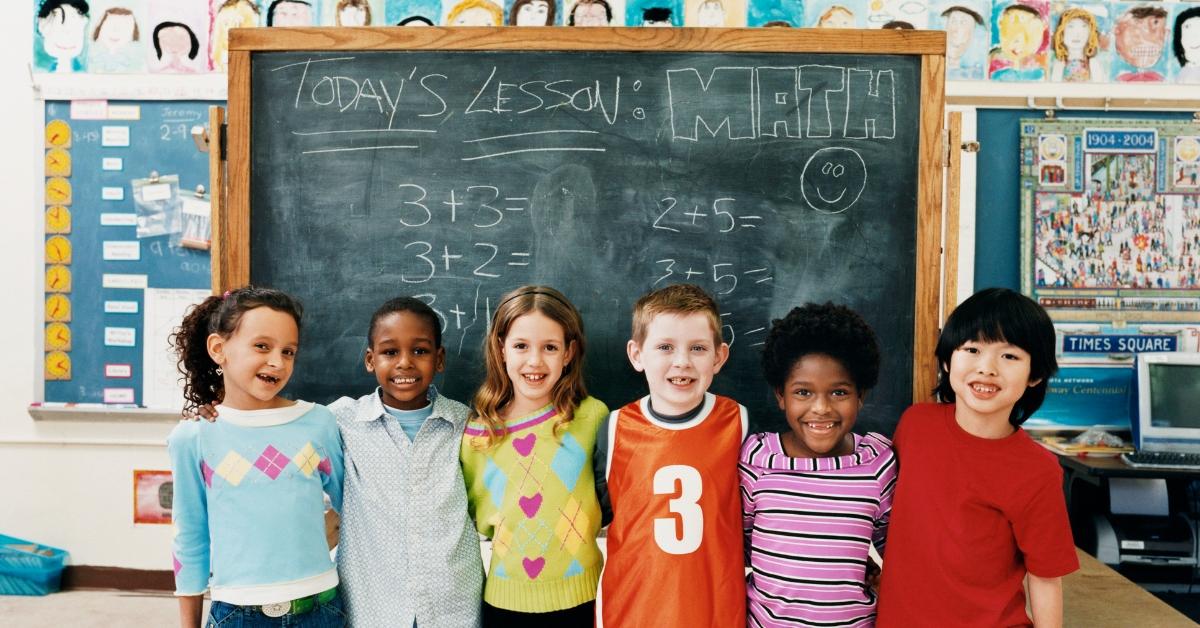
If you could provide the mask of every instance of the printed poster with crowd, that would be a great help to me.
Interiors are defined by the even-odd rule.
[[[1022,279],[1024,292],[1042,304],[1057,321],[1200,322],[1200,123],[1192,121],[1085,119],[1055,120],[1021,120]]]

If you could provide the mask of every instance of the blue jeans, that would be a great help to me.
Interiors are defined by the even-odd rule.
[[[244,607],[217,601],[212,603],[205,628],[341,628],[347,625],[340,594],[327,604],[321,604],[309,612],[298,615],[289,614],[275,618],[266,616],[255,607]]]

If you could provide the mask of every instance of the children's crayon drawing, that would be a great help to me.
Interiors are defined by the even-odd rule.
[[[1113,35],[1115,51],[1113,69],[1114,79],[1119,82],[1164,82],[1167,72],[1167,45],[1169,13],[1160,3],[1137,3],[1115,2],[1110,5],[1114,14]]]
[[[1188,311],[1200,319],[1200,139],[1189,123],[1098,120],[1042,121],[1022,120],[1022,188],[1033,192],[1023,196],[1023,267],[1026,290],[1048,309],[1084,311],[1086,320],[1108,320],[1118,314],[1124,320],[1152,320],[1166,311],[1176,317]]]
[[[1192,5],[1178,10],[1173,22],[1170,56],[1172,75],[1175,82],[1195,84],[1200,82],[1200,5]]]
[[[323,4],[321,8],[320,24],[328,26],[374,26],[385,25],[386,12],[382,0],[322,0]]]
[[[1050,55],[1051,59],[1050,80],[1057,82],[1105,82],[1109,80],[1108,67],[1109,31],[1109,7],[1105,4],[1068,4],[1057,7],[1054,13]]]
[[[87,70],[92,73],[135,73],[145,71],[146,67],[149,23],[143,0],[108,0],[89,4],[94,19],[86,34],[88,41],[88,51]]]
[[[938,6],[936,16],[930,20],[935,27],[946,31],[947,43],[946,62],[947,78],[951,80],[982,80],[988,52],[990,32],[989,24],[990,12],[988,5],[984,0],[950,0]]]
[[[746,27],[746,0],[685,0],[685,25],[703,27]]]
[[[566,3],[567,8],[563,23],[568,26],[588,27],[605,26],[621,26],[625,24],[625,0],[573,0]]]
[[[174,0],[149,0],[148,13],[148,66],[151,71],[163,73],[194,73],[207,71],[209,59],[208,49],[207,14],[205,6],[194,3],[185,3]]]
[[[683,0],[630,0],[626,7],[626,26],[663,27],[682,26],[684,13]]]
[[[259,8],[262,26],[293,27],[307,27],[320,25],[320,4],[314,4],[314,0],[260,0]]]
[[[929,16],[930,10],[928,0],[872,0],[868,5],[868,10],[866,16],[866,28],[876,28],[923,29],[929,28]]]
[[[820,28],[865,28],[867,9],[865,0],[814,0],[805,3],[805,26]]]
[[[490,0],[448,0],[442,5],[447,12],[442,21],[446,26],[499,26],[504,24],[504,10],[500,5]]]
[[[988,77],[993,80],[1008,81],[1040,81],[1045,79],[1047,68],[1047,53],[1049,45],[1048,6],[1046,2],[1034,0],[1013,2],[996,2],[992,9],[992,47],[988,57]]]
[[[512,26],[553,26],[561,23],[559,17],[562,13],[561,0],[506,0],[505,5],[506,24]]]
[[[92,12],[89,4],[83,0],[41,0],[35,13],[34,64],[37,70],[66,73],[84,71],[87,66],[87,44]]]
[[[802,27],[804,23],[804,5],[803,0],[749,0],[747,11],[747,22],[750,27]]]
[[[442,0],[390,0],[385,7],[385,25],[414,26],[429,26],[437,24],[443,15]]]
[[[213,0],[210,10],[211,20],[211,33],[209,51],[209,68],[218,72],[225,72],[228,64],[228,34],[231,29],[255,27],[259,24],[260,16],[260,11],[257,5],[249,0]]]

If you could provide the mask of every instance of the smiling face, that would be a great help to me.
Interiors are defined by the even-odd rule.
[[[68,5],[62,5],[54,10],[46,17],[38,20],[38,30],[43,39],[43,46],[46,53],[62,62],[69,60],[79,55],[83,50],[85,34],[88,18],[72,6]]]
[[[428,319],[408,311],[398,311],[379,318],[372,332],[372,344],[365,356],[366,370],[374,374],[381,390],[383,404],[401,410],[417,410],[427,405],[427,394],[435,376],[444,370],[444,347],[436,347],[434,331]]]
[[[865,186],[867,178],[866,165],[859,153],[852,149],[835,147],[818,150],[806,163],[801,175],[801,192],[807,204],[813,209],[821,213],[840,213],[856,203]]]
[[[793,365],[781,390],[775,391],[776,402],[784,413],[790,430],[782,438],[787,454],[792,457],[816,457],[845,455],[853,452],[853,438],[851,431],[863,401],[849,373],[839,361],[827,355],[810,354],[801,357]]]
[[[956,417],[961,425],[966,420],[978,425],[1002,426],[1008,424],[1011,411],[1029,387],[1036,386],[1041,380],[1030,380],[1031,360],[1029,353],[1017,346],[1004,342],[968,341],[959,347],[952,353],[948,371],[950,385],[955,395]]]
[[[632,340],[627,344],[627,353],[633,367],[646,376],[653,408],[661,414],[672,415],[684,414],[699,406],[714,377],[728,358],[728,344],[717,342],[710,317],[703,313],[686,314],[659,313],[646,326],[645,338],[640,345]]]
[[[551,403],[554,386],[560,379],[564,368],[573,358],[575,346],[566,344],[564,329],[558,322],[535,310],[516,318],[509,327],[508,332],[501,342],[505,370],[513,386],[513,399],[504,409],[507,418],[519,417],[542,408]]]
[[[252,309],[243,313],[234,332],[227,339],[215,333],[209,336],[207,343],[209,355],[223,371],[224,395],[222,404],[240,410],[257,410],[278,407],[288,403],[277,396],[291,377],[298,345],[298,326],[291,314],[263,306]]]
[[[1195,17],[1185,20],[1180,29],[1180,43],[1183,49],[1184,55],[1188,64],[1200,64],[1200,17]]]
[[[1040,48],[1045,35],[1045,25],[1035,12],[1018,9],[1010,9],[1002,13],[999,23],[999,32],[1002,50],[1013,59],[1020,60],[1033,56]]]
[[[1068,52],[1069,58],[1074,59],[1082,58],[1091,33],[1091,27],[1084,19],[1076,18],[1068,21],[1062,28],[1062,40]]]
[[[105,18],[98,36],[97,41],[107,49],[114,50],[131,43],[134,39],[134,34],[136,27],[135,17],[131,14],[122,14],[110,13]]]
[[[1139,69],[1151,67],[1157,63],[1163,52],[1167,29],[1165,18],[1154,15],[1139,18],[1125,12],[1118,21],[1114,29],[1117,53],[1130,65]]]
[[[190,34],[185,28],[178,26],[173,26],[161,29],[158,34],[159,42],[162,51],[161,58],[165,60],[170,59],[185,59],[190,52],[192,39]]]
[[[953,59],[961,58],[967,51],[970,46],[977,24],[972,16],[963,11],[955,10],[947,14],[945,21],[945,25],[947,41],[947,56]]]
[[[543,0],[532,0],[532,1],[522,5],[517,12],[516,25],[521,26],[543,26],[548,25],[548,3]]]

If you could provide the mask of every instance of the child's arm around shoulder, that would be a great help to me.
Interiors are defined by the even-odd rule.
[[[321,479],[324,492],[329,496],[333,510],[340,512],[342,508],[344,465],[343,443],[340,430],[338,426],[338,419],[329,407],[315,403],[311,412],[317,413],[322,432],[321,436],[323,443],[323,453],[329,464],[317,468],[322,472]]]

